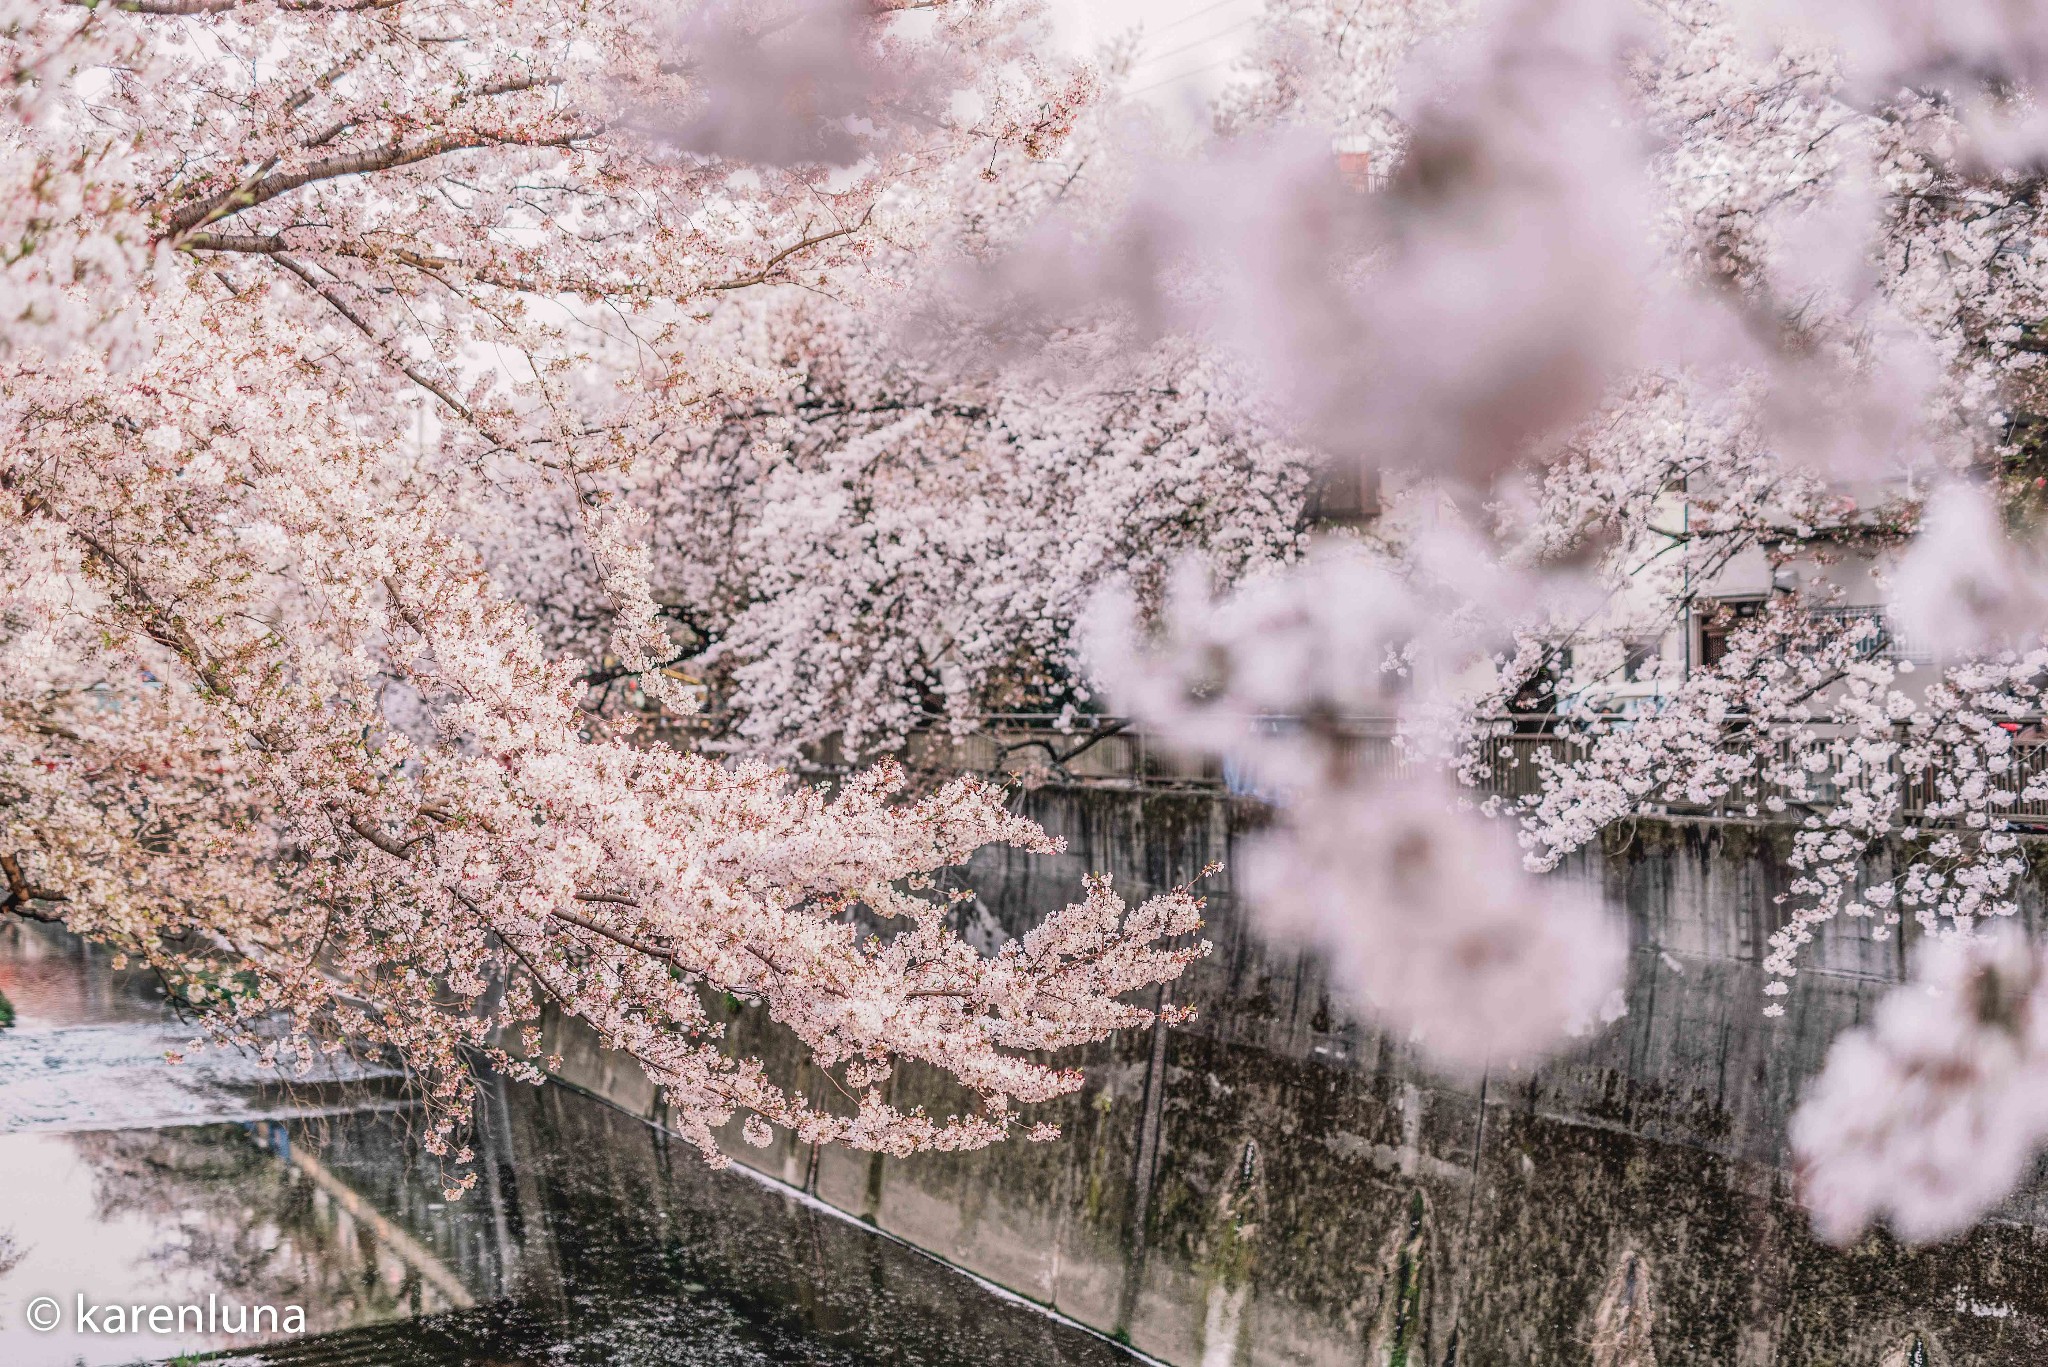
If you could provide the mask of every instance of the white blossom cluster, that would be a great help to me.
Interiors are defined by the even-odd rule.
[[[787,294],[734,310],[717,324],[766,371],[795,375],[689,429],[639,463],[626,493],[651,545],[649,622],[673,641],[667,662],[709,690],[719,740],[738,749],[783,756],[831,736],[853,753],[892,748],[918,726],[974,727],[989,712],[1057,713],[1091,700],[1074,648],[1074,623],[1103,582],[1121,576],[1154,603],[1175,562],[1192,554],[1227,578],[1298,555],[1311,465],[1300,451],[1268,436],[1233,396],[1231,378],[1191,347],[1166,342],[1085,378],[1050,378],[1006,365],[965,374],[905,352],[880,326],[829,302]],[[566,646],[601,655],[616,622],[575,519],[565,507],[550,523],[509,521],[497,569]]]
[[[1269,574],[1212,603],[1191,571],[1168,599],[1156,635],[1143,631],[1129,598],[1106,598],[1090,625],[1091,660],[1122,702],[1166,739],[1223,757],[1277,805],[1274,827],[1251,842],[1241,882],[1269,932],[1323,949],[1339,990],[1411,1037],[1438,1063],[1464,1071],[1539,1057],[1589,1022],[1619,985],[1626,945],[1596,902],[1522,871],[1505,831],[1457,805],[1453,788],[1422,775],[1390,783],[1343,723],[1397,703],[1412,688],[1411,661],[1470,652],[1483,624],[1460,614],[1453,583],[1410,584],[1375,558],[1338,543],[1323,545],[1297,572]]]
[[[1846,1032],[1831,1048],[1825,1073],[1794,1120],[1791,1138],[1816,1226],[1825,1238],[1847,1243],[1880,1218],[1906,1241],[1933,1241],[1964,1232],[2027,1175],[2048,1129],[2048,981],[2041,953],[2015,934],[1947,940],[1932,945],[1922,975],[1882,1003],[1871,1025]]]

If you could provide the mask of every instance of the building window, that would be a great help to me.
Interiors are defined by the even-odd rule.
[[[1697,613],[1699,644],[1697,661],[1700,668],[1712,668],[1728,654],[1730,637],[1763,613],[1765,599],[1757,598],[1710,600]]]
[[[1359,527],[1374,521],[1380,511],[1377,471],[1369,471],[1359,462],[1341,459],[1323,464],[1317,471],[1309,491],[1306,512],[1309,525],[1316,527],[1348,526]]]

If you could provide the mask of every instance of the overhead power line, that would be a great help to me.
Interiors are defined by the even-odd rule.
[[[1154,33],[1164,34],[1217,10],[1235,4],[1245,3],[1247,0],[1213,0],[1213,2],[1160,26]]]
[[[1126,92],[1126,97],[1133,97],[1227,65],[1235,60],[1235,55],[1225,57],[1162,79]]]
[[[1150,56],[1141,56],[1134,64],[1133,70],[1154,64],[1205,46],[1253,23],[1258,16],[1254,15],[1241,20],[1205,37],[1191,41],[1173,49]]]

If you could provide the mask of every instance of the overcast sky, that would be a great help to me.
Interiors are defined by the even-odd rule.
[[[1212,94],[1228,75],[1227,64],[1249,38],[1253,20],[1263,7],[1263,0],[1052,0],[1064,33],[1077,46],[1087,50],[1120,32],[1136,28],[1143,32],[1138,64],[1132,76],[1132,91],[1165,103]]]

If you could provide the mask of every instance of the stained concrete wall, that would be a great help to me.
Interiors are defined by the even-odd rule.
[[[976,935],[993,945],[1073,896],[1083,873],[1108,870],[1131,897],[1173,886],[1220,860],[1226,871],[1208,883],[1214,953],[1172,989],[1200,1012],[1189,1025],[1119,1037],[1085,1052],[1085,1088],[1044,1111],[1065,1130],[1059,1143],[900,1159],[795,1147],[730,1151],[897,1235],[1177,1365],[1250,1367],[1284,1364],[1467,1365],[2033,1364],[2048,1359],[2048,1195],[2038,1186],[1964,1241],[1915,1253],[1876,1235],[1845,1251],[1813,1242],[1784,1167],[1784,1123],[1835,1034],[1861,1019],[1904,966],[1901,941],[1873,941],[1861,924],[1832,926],[1813,947],[1777,1021],[1765,1018],[1761,960],[1787,874],[1788,831],[1723,823],[1643,823],[1618,831],[1556,875],[1598,884],[1632,936],[1627,1015],[1547,1066],[1457,1083],[1432,1075],[1405,1044],[1344,1013],[1314,957],[1263,942],[1240,914],[1229,871],[1262,814],[1225,797],[1046,788],[1027,796],[1027,812],[1068,842],[1060,857],[985,851],[968,870]],[[659,1103],[634,1069],[557,1023],[568,1078],[658,1120]],[[743,1014],[733,1019],[736,1043],[794,1071],[796,1054],[772,1026]],[[906,1070],[893,1099],[945,1109],[958,1101],[941,1079]]]

